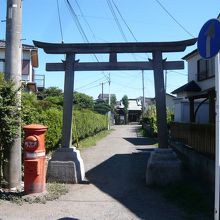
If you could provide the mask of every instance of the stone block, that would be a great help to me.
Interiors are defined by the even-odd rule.
[[[67,183],[79,183],[83,181],[85,177],[85,173],[83,161],[80,155],[80,152],[74,147],[70,147],[72,148],[59,148],[52,156],[51,160],[49,160],[47,174],[47,181],[51,182],[53,181]]]
[[[77,183],[76,167],[74,162],[72,161],[49,161],[47,173],[47,181],[50,182],[54,182],[71,183]]]
[[[182,164],[180,160],[178,158],[176,154],[172,149],[168,148],[169,149],[156,149],[152,152],[148,161],[146,172],[146,184],[149,185],[153,185],[164,186],[171,183],[181,180],[182,176]]]

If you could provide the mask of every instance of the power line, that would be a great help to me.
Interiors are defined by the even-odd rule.
[[[69,1],[70,0],[66,0],[65,2],[68,8],[75,23],[84,41],[84,42],[89,43],[89,41],[85,32],[81,24],[73,7]],[[96,61],[99,62],[99,60],[97,56],[95,55],[97,54],[93,54],[93,57],[94,55]],[[77,4],[80,9],[81,14],[82,12],[82,11],[78,3],[77,1],[77,3]],[[107,77],[103,71],[102,74],[106,77]],[[87,22],[89,26],[90,26],[88,22]]]
[[[58,15],[59,21],[60,31],[62,43],[64,42],[63,35],[62,26],[60,13],[59,4],[59,0],[57,0],[57,5]]]
[[[77,6],[78,6],[80,13],[81,16],[85,22],[87,24],[88,28],[90,31],[94,39],[96,40],[96,37],[89,23],[84,15],[84,14],[78,2],[78,0],[75,0]]]
[[[89,43],[89,41],[83,29],[77,16],[74,9],[69,1],[70,0],[66,0],[65,2],[68,8],[75,23],[76,24],[77,28],[79,31],[84,41],[85,42]]]
[[[109,8],[117,25],[120,32],[125,42],[127,42],[127,39],[124,33],[121,25],[119,21],[112,5],[110,1],[111,0],[106,0]]]
[[[126,26],[128,30],[131,34],[136,42],[137,42],[137,40],[133,33],[131,29],[125,20],[121,13],[119,9],[115,3],[114,0],[112,0],[113,4],[115,7],[122,20]]]
[[[183,73],[173,70],[169,70],[168,72],[176,73],[184,76],[188,76],[188,74],[187,73]]]
[[[176,24],[177,24],[189,35],[194,38],[193,34],[192,34],[179,22],[177,20],[165,7],[163,4],[162,6],[162,4],[159,0],[155,0],[164,11],[174,20]]]
[[[95,83],[99,81],[104,79],[104,77],[100,78],[96,80],[84,85],[80,87],[76,88],[76,90],[86,87]]]

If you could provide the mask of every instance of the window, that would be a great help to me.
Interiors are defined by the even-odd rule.
[[[5,59],[0,59],[0,72],[5,72]]]
[[[202,59],[198,60],[198,65],[197,67],[198,71],[197,75],[198,79],[198,81],[201,81],[209,78],[214,77],[215,73],[215,69],[214,67],[215,63],[214,62],[214,58],[207,60]]]
[[[28,60],[23,60],[22,65],[22,75],[29,75],[29,69],[30,61]]]

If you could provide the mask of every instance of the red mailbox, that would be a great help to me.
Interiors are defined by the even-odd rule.
[[[24,142],[24,189],[25,193],[29,194],[32,193],[40,193],[45,191],[46,189],[45,160],[46,153],[45,148],[45,133],[47,129],[45,126],[37,124],[32,124],[23,127],[25,133]]]

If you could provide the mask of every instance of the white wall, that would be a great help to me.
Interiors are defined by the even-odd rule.
[[[185,99],[175,99],[175,104],[174,117],[174,121],[177,122],[190,122],[190,115],[189,102]],[[196,122],[199,123],[209,123],[209,106],[208,102],[204,102],[200,107],[196,115]],[[197,107],[201,101],[195,101],[194,111]]]
[[[29,67],[29,75],[25,75],[21,78],[25,78],[25,80],[30,81],[32,81],[32,74],[33,74],[32,70],[31,55],[31,51],[27,50],[23,50],[22,57],[22,59],[27,60],[31,61],[30,62]],[[5,59],[5,49],[0,49],[0,59]],[[0,72],[4,72],[4,66],[0,61]]]
[[[188,60],[187,59],[188,65],[188,82],[192,81],[193,80],[201,87],[202,91],[205,90],[212,88],[215,86],[215,77],[212,77],[212,78],[201,81],[197,81],[197,61],[201,58],[199,54],[197,54],[193,56]]]

